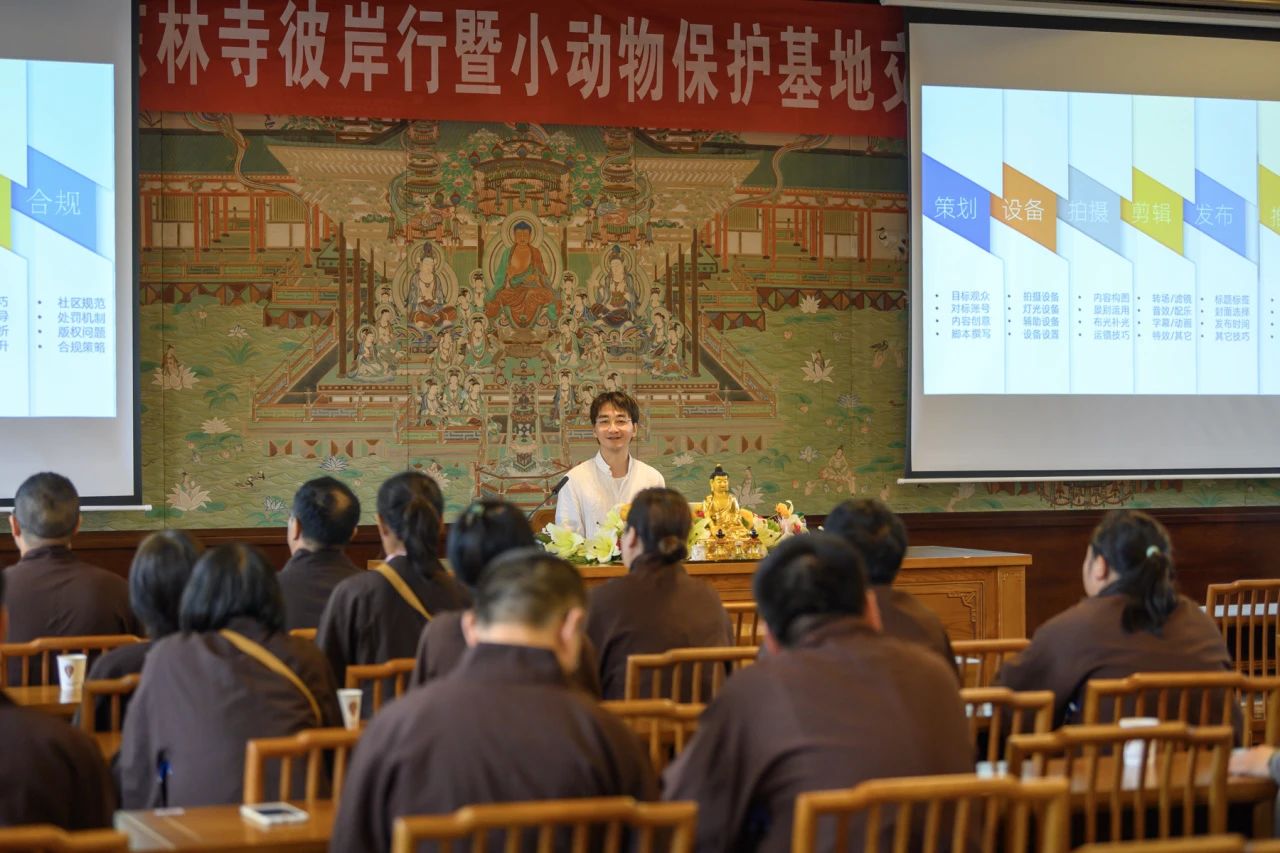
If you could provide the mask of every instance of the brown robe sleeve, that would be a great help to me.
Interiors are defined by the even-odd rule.
[[[346,666],[355,660],[356,652],[360,645],[360,631],[363,621],[360,612],[361,598],[352,595],[352,587],[348,584],[340,584],[333,592],[321,616],[315,643],[329,661],[332,673],[338,685],[345,684]]]

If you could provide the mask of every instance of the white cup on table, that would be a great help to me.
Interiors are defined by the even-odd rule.
[[[1126,768],[1137,768],[1142,765],[1144,746],[1147,742],[1141,739],[1125,740],[1122,751],[1123,761]],[[1149,717],[1127,717],[1118,719],[1117,724],[1124,729],[1137,729],[1158,726],[1160,722],[1159,718]],[[1154,764],[1154,748],[1148,748],[1147,762],[1149,766]]]
[[[56,655],[56,662],[60,687],[63,693],[72,693],[80,691],[84,682],[87,665],[87,655],[79,653]]]
[[[337,694],[345,727],[351,731],[360,727],[363,692],[360,688],[344,688],[338,690]]]

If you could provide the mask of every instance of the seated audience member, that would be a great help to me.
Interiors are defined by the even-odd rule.
[[[154,643],[125,721],[117,768],[124,808],[182,807],[237,803],[242,799],[245,747],[248,739],[289,735],[301,729],[342,725],[333,678],[325,659],[312,643],[284,633],[284,607],[276,573],[259,550],[245,545],[224,545],[207,551],[197,562],[181,599],[180,632]]]
[[[181,597],[199,553],[198,547],[185,533],[175,530],[167,530],[148,535],[139,546],[131,565],[128,581],[132,610],[143,623],[148,641],[119,647],[103,654],[90,668],[87,678],[91,680],[113,679],[142,672],[145,658],[155,642],[178,631]],[[100,697],[95,708],[96,730],[106,730],[110,727],[111,707],[110,697]],[[130,697],[126,696],[121,699],[121,714],[126,711]]]
[[[447,543],[447,554],[450,570],[472,597],[484,568],[495,558],[511,550],[536,547],[536,539],[524,512],[506,501],[474,501],[450,527]],[[453,669],[468,648],[462,629],[463,610],[453,610],[438,615],[429,622],[420,636],[411,684],[417,686],[443,676]],[[584,642],[582,656],[572,677],[574,682],[596,698],[600,695],[596,657],[589,642]]]
[[[316,627],[333,590],[339,583],[361,572],[344,553],[343,548],[352,538],[359,522],[361,507],[356,495],[342,482],[327,476],[306,481],[295,493],[286,534],[291,557],[279,574],[286,612],[286,630]]]
[[[698,801],[698,851],[786,851],[790,848],[794,800],[802,792],[851,787],[872,778],[972,772],[972,747],[954,673],[929,649],[880,634],[876,598],[867,586],[861,558],[842,538],[822,532],[788,538],[762,560],[753,580],[753,592],[767,629],[764,641],[771,654],[733,675],[703,714],[696,736],[664,776],[664,799]],[[861,838],[861,827],[853,826],[850,837]]]
[[[115,790],[97,744],[88,736],[49,713],[20,707],[0,690],[0,785],[0,826],[31,824],[52,824],[67,830],[77,830],[110,827],[116,804]],[[6,619],[4,601],[7,572],[0,572],[0,636],[4,631]]]
[[[381,663],[393,658],[413,658],[422,629],[437,613],[469,607],[469,596],[441,564],[437,555],[442,528],[443,498],[438,485],[428,476],[411,470],[394,476],[383,483],[378,492],[376,521],[386,560],[375,570],[363,571],[336,586],[322,615],[316,641],[329,659],[338,682],[343,684],[347,665]]]
[[[650,800],[656,793],[652,771],[636,737],[618,720],[570,685],[568,675],[579,661],[585,597],[581,575],[569,563],[534,548],[507,553],[492,562],[479,582],[474,609],[462,617],[469,650],[449,674],[407,694],[376,716],[366,729],[351,766],[330,843],[331,851],[387,851],[395,818],[405,815],[445,813],[475,803],[625,795]]]
[[[952,668],[956,669],[955,658],[948,635],[939,618],[910,593],[893,587],[908,546],[907,533],[901,519],[878,499],[849,499],[837,505],[827,517],[822,529],[840,536],[852,545],[863,557],[872,591],[876,597],[883,634],[919,643],[938,652]]]
[[[732,624],[716,590],[707,582],[688,576],[681,562],[687,555],[687,542],[691,525],[689,502],[677,491],[665,488],[649,488],[638,493],[631,504],[620,543],[622,560],[629,572],[590,591],[586,632],[600,655],[600,676],[604,700],[623,699],[627,661],[629,655],[660,653],[674,648],[733,646]],[[707,668],[708,691],[712,672]]]
[[[1140,511],[1122,510],[1108,513],[1093,532],[1082,566],[1083,583],[1087,598],[1041,625],[1036,631],[1028,648],[1002,666],[995,683],[1018,691],[1053,690],[1055,697],[1053,726],[1077,722],[1086,682],[1094,678],[1121,678],[1140,671],[1218,671],[1232,668],[1231,659],[1222,637],[1212,620],[1192,601],[1179,595],[1174,584],[1171,546],[1166,529],[1155,519]]]
[[[123,634],[141,634],[141,626],[129,607],[129,586],[122,577],[76,559],[69,545],[80,524],[79,498],[75,488],[68,478],[47,471],[27,478],[18,488],[9,522],[21,559],[4,571],[9,585],[10,619],[6,642],[25,642],[39,637]],[[10,671],[11,681],[16,682],[22,662],[14,661]],[[32,659],[33,675],[39,667],[38,659]]]

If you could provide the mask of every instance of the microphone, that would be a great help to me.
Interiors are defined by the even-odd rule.
[[[560,490],[567,484],[569,477],[565,475],[551,488],[549,492],[540,503],[527,513],[527,517],[531,520],[534,515],[548,504],[551,499],[557,496]]]

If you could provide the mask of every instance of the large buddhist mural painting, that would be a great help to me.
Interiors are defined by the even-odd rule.
[[[378,482],[408,467],[438,478],[453,512],[476,496],[502,497],[532,509],[566,469],[595,451],[587,409],[596,392],[622,388],[639,398],[643,415],[636,452],[696,499],[717,463],[730,472],[741,505],[767,511],[780,499],[819,514],[845,496],[879,496],[904,509],[1037,508],[1063,501],[1043,487],[900,486],[906,418],[906,178],[902,142],[894,140],[616,128],[144,113],[141,158],[144,488],[154,506],[149,516],[107,516],[106,526],[230,527],[283,524],[295,486],[325,473],[350,483],[371,515]],[[1094,496],[1093,503],[1187,501],[1180,484],[1138,484],[1125,494]]]

